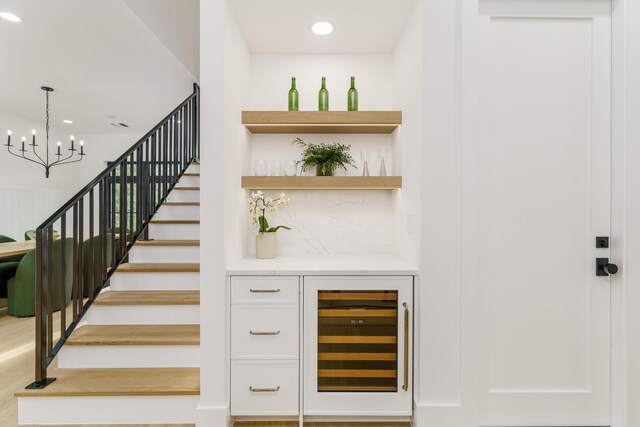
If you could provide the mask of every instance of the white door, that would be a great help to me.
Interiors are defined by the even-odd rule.
[[[556,0],[552,1],[510,0],[480,0],[478,19],[479,44],[478,57],[480,86],[477,179],[478,297],[478,350],[479,426],[604,426],[610,424],[609,394],[610,362],[610,278],[595,276],[595,257],[609,257],[609,249],[596,249],[596,236],[610,236],[611,139],[610,132],[611,2],[599,0]]]

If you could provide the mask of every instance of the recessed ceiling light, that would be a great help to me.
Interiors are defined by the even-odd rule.
[[[334,28],[332,24],[328,22],[320,21],[321,22],[317,22],[312,25],[312,30],[315,34],[323,36],[331,34],[333,32]]]
[[[8,21],[18,23],[22,21],[22,19],[16,15],[8,12],[0,12],[0,17]]]
[[[74,122],[71,120],[66,119],[62,121],[67,124],[71,124]]]

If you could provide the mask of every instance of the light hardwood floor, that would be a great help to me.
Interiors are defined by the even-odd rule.
[[[7,315],[6,300],[0,298],[0,427],[17,427],[17,399],[13,397],[14,392],[22,389],[33,380],[35,358],[34,353],[34,335],[35,327],[34,318],[17,318]],[[157,425],[145,427],[192,427],[192,425]],[[73,427],[111,427],[106,425],[96,426],[91,425],[81,426],[74,425]],[[57,312],[54,316],[54,324],[59,325],[59,315]],[[126,425],[119,425],[114,427],[126,427]],[[134,427],[144,427],[139,424]]]

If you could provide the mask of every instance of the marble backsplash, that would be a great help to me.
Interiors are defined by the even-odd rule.
[[[394,212],[394,199],[391,191],[377,191],[348,190],[346,191],[290,191],[286,194],[292,201],[279,212],[267,212],[267,219],[272,226],[283,225],[290,226],[292,230],[278,230],[278,254],[284,256],[360,254],[388,254],[393,252]],[[255,254],[255,233],[248,215],[246,219],[249,239],[248,246],[250,254]],[[269,196],[277,196],[279,192],[264,191]]]

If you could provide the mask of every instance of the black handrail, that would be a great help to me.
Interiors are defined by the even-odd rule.
[[[191,163],[198,160],[200,143],[199,86],[194,84],[194,92],[137,142],[36,229],[36,284],[35,295],[36,341],[35,381],[27,389],[42,389],[56,379],[47,377],[47,369],[96,298],[106,286],[120,264],[127,259],[128,253],[139,238],[148,239],[148,224]],[[60,309],[60,338],[54,342],[54,328],[53,313],[56,308]],[[67,282],[71,290],[72,320],[67,326]],[[54,279],[59,283],[59,308],[53,305]],[[60,241],[54,246],[54,229],[60,226]],[[71,236],[67,238],[67,216],[71,217],[72,227]],[[58,266],[54,265],[54,249],[60,253],[57,257]],[[71,252],[72,263],[67,258],[67,251]]]

